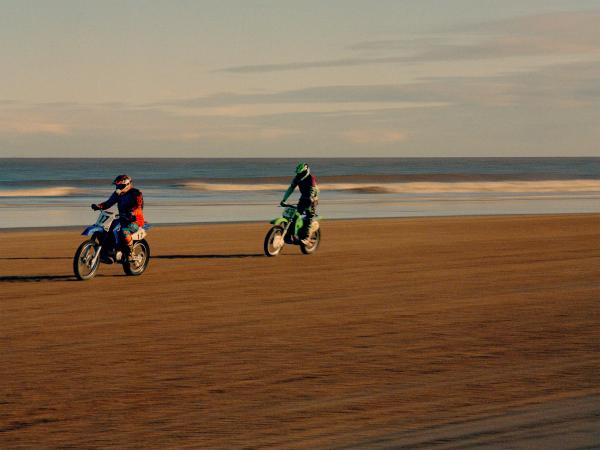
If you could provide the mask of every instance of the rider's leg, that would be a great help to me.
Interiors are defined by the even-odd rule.
[[[314,202],[307,210],[306,214],[307,220],[307,228],[306,226],[308,237],[312,234],[314,222],[314,218],[316,214],[316,208]]]
[[[314,221],[314,219],[316,212],[314,206],[312,206],[307,209],[305,217],[306,217],[305,222],[303,242],[304,244],[308,244],[311,237],[318,227],[318,223]]]
[[[112,254],[116,248],[116,237],[114,231],[114,230],[119,223],[118,221],[113,221],[110,226],[108,231],[105,235],[102,244],[108,251],[109,248]]]
[[[133,242],[132,233],[135,233],[140,227],[135,223],[131,223],[125,226],[122,226],[120,231],[123,244],[123,248],[126,256],[130,260],[132,256],[133,246]]]
[[[309,239],[314,217],[316,213],[316,202],[309,198],[301,198],[298,207],[298,211],[300,214],[304,214],[304,225],[299,234],[300,234],[299,238],[303,240]]]
[[[116,237],[114,231],[115,227],[118,225],[118,221],[113,221],[110,226],[108,231],[101,234],[99,238],[99,242],[101,246],[101,260],[106,263],[110,264],[114,262],[115,255],[117,248],[116,241]]]

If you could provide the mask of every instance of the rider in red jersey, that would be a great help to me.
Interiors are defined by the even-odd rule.
[[[127,175],[118,175],[113,182],[116,188],[112,195],[104,202],[97,204],[91,204],[92,210],[103,210],[108,209],[117,203],[118,207],[120,228],[120,238],[125,245],[124,248],[129,259],[132,256],[133,242],[132,234],[139,230],[145,223],[143,213],[143,197],[141,191],[133,187],[132,179]]]

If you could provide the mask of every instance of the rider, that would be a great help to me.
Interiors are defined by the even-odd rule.
[[[318,201],[319,190],[315,176],[311,174],[308,164],[302,162],[296,165],[295,171],[296,175],[293,179],[289,187],[285,193],[283,199],[279,204],[284,207],[286,201],[298,186],[301,195],[297,206],[297,212],[306,215],[306,223],[303,232],[302,241],[304,242],[310,237],[310,231],[313,219],[316,214],[316,208]]]
[[[124,174],[116,177],[113,182],[116,188],[112,195],[104,202],[97,204],[91,204],[92,210],[105,210],[111,208],[114,204],[118,205],[120,227],[120,241],[125,243],[124,249],[129,260],[132,256],[133,244],[132,234],[139,230],[145,224],[143,213],[143,197],[141,191],[133,187],[132,178]]]

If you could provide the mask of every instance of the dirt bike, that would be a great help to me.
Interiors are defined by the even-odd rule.
[[[275,225],[266,233],[264,244],[264,254],[270,257],[277,256],[282,250],[285,244],[299,245],[303,254],[311,254],[315,252],[319,246],[321,239],[321,233],[318,215],[314,217],[309,229],[305,231],[305,220],[302,214],[298,213],[296,205],[282,204],[285,208],[282,216],[272,220],[270,223]],[[303,239],[299,236],[307,236]]]
[[[150,259],[150,247],[145,238],[150,225],[146,224],[132,235],[133,241],[133,248],[131,258],[127,258],[124,254],[119,236],[121,226],[118,220],[118,214],[106,211],[101,211],[95,224],[88,227],[83,231],[82,235],[91,237],[79,246],[75,253],[73,261],[73,268],[75,276],[80,280],[88,280],[95,276],[100,263],[110,264],[121,263],[126,274],[132,276],[139,276],[147,269]]]

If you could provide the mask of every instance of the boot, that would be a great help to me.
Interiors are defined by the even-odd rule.
[[[133,241],[125,246],[125,251],[126,257],[128,262],[134,262],[133,247]]]
[[[319,228],[319,222],[313,219],[312,218],[308,225],[305,238],[301,241],[304,245],[308,245],[312,242],[310,240],[314,237]]]

